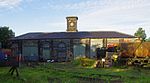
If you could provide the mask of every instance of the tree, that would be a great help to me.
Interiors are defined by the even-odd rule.
[[[15,33],[10,29],[8,28],[10,27],[5,26],[1,27],[0,25],[0,40],[2,48],[10,48],[10,41],[9,40],[15,36]]]
[[[142,38],[142,41],[145,41],[146,37],[145,29],[144,31],[143,28],[139,27],[141,28],[137,28],[139,29],[134,33],[134,36],[141,38]]]

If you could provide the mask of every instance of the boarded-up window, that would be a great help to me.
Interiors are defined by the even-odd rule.
[[[33,41],[29,40],[31,41],[23,41],[22,51],[22,55],[25,56],[38,56],[38,45],[37,41]]]
[[[81,57],[85,56],[85,44],[75,44],[73,47],[73,52],[75,59],[77,57]]]
[[[43,48],[42,52],[43,54],[43,59],[48,60],[46,59],[50,59],[50,51],[51,51],[50,47],[49,42],[44,42],[42,48]]]

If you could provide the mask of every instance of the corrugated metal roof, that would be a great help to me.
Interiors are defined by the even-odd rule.
[[[35,33],[37,32],[31,33],[27,33],[16,37],[11,40],[18,40],[33,39],[68,39],[72,38],[75,39],[80,38],[78,39],[83,38],[134,38],[136,37],[128,34],[126,34],[114,31],[92,31],[90,32],[53,32],[49,33],[39,32]]]

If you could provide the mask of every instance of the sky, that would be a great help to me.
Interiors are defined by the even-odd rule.
[[[116,31],[129,34],[134,35],[134,34],[140,26],[141,27],[146,31],[147,37],[150,37],[150,0],[0,0],[0,26],[7,26],[14,31],[16,36],[30,32],[65,32],[67,27],[66,22],[66,17],[69,16],[77,16],[78,18],[78,31]]]

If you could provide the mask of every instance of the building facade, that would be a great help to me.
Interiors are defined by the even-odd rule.
[[[78,17],[72,16],[71,17],[67,17],[67,32],[54,32],[46,33],[42,32],[34,33],[27,33],[16,37],[12,39],[12,46],[13,54],[16,55],[20,54],[25,57],[30,57],[35,56],[37,57],[36,60],[46,60],[63,61],[67,61],[68,59],[68,57],[72,59],[77,57],[81,57],[85,56],[91,58],[95,57],[96,55],[96,49],[102,47],[108,47],[111,45],[118,45],[119,43],[128,42],[134,42],[135,38],[134,36],[118,32],[114,31],[93,31],[89,32],[85,31],[79,32],[77,29],[77,23]]]

